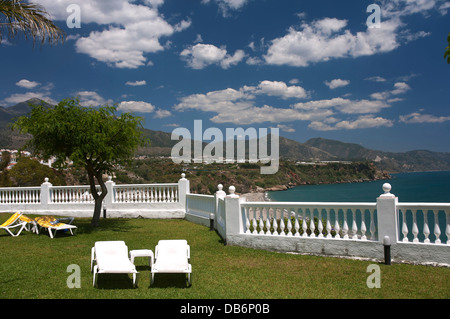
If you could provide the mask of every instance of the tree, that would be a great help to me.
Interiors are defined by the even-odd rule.
[[[14,167],[9,171],[9,176],[12,181],[13,185],[17,187],[26,187],[39,185],[43,182],[45,178],[49,178],[52,182],[53,185],[65,185],[64,177],[59,174],[56,174],[54,170],[51,168],[38,162],[38,161],[25,156],[21,156]]]
[[[449,32],[447,40],[448,42],[448,46],[446,47],[446,51],[444,55],[444,59],[445,58],[447,59],[447,63],[450,64],[450,34]]]
[[[114,169],[126,164],[131,160],[138,146],[144,145],[147,141],[142,137],[142,118],[126,113],[116,115],[116,107],[106,106],[98,108],[80,106],[79,98],[64,99],[54,107],[46,108],[40,105],[33,105],[29,116],[22,116],[13,124],[13,128],[25,133],[31,134],[31,139],[24,145],[34,154],[38,154],[45,159],[55,156],[56,160],[54,166],[58,168],[67,167],[70,161],[74,167],[85,168],[87,173],[91,192],[95,200],[95,207],[91,225],[97,228],[100,217],[102,202],[107,193],[107,189],[103,180],[103,174],[111,174]],[[100,194],[96,189],[96,180],[100,188]]]
[[[64,42],[65,36],[65,32],[54,24],[49,18],[49,16],[44,7],[38,4],[28,3],[23,0],[0,0],[0,43],[3,37],[3,33],[5,29],[7,34],[11,39],[16,37],[19,31],[22,31],[27,40],[30,36],[33,40],[33,45],[39,37],[41,40],[41,44],[43,44],[47,41],[51,44],[57,44],[59,41]]]

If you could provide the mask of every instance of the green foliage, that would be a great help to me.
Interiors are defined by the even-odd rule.
[[[10,170],[9,175],[13,182],[13,186],[22,187],[33,186],[37,186],[41,185],[47,176],[53,185],[64,185],[65,183],[64,178],[61,174],[56,172],[49,167],[41,164],[37,161],[26,157],[21,157],[15,166]]]

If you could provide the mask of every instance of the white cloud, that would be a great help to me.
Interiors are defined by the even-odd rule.
[[[127,81],[125,84],[128,86],[143,86],[147,84],[148,83],[144,80],[140,81],[136,81],[132,82],[133,81]]]
[[[321,109],[333,109],[341,113],[348,114],[361,114],[376,113],[382,110],[382,109],[390,107],[390,105],[383,101],[362,99],[363,100],[353,100],[342,98],[332,98],[334,99],[322,100],[318,100],[294,104],[293,107],[300,110],[309,111]]]
[[[230,11],[235,10],[233,11],[238,10],[242,8],[243,6],[249,2],[249,0],[213,0],[218,4],[220,11],[221,11],[223,16],[226,17],[230,16]],[[208,4],[212,1],[208,0],[202,0],[201,2],[204,4]]]
[[[392,51],[399,46],[396,40],[396,32],[399,26],[399,22],[390,20],[383,21],[381,28],[369,28],[364,32],[359,32],[352,34],[349,30],[345,29],[348,21],[336,19],[326,18],[324,19],[315,21],[310,24],[304,23],[301,26],[301,30],[297,30],[291,27],[285,36],[272,40],[266,55],[264,56],[266,63],[278,65],[288,65],[301,67],[305,67],[312,63],[327,61],[334,58],[356,57]]]
[[[348,120],[338,121],[334,126],[326,123],[328,121],[314,121],[309,124],[308,127],[315,130],[322,131],[329,131],[345,129],[346,130],[362,129],[382,127],[392,127],[394,123],[392,120],[387,119],[380,117],[374,117],[370,115],[359,116],[356,120]]]
[[[314,63],[327,61],[340,58],[353,58],[378,54],[393,51],[403,44],[430,35],[430,33],[423,31],[411,32],[403,21],[405,17],[419,13],[426,15],[432,10],[438,10],[441,14],[445,15],[450,7],[450,2],[443,3],[438,0],[383,0],[381,5],[382,11],[381,28],[366,28],[362,31],[356,32],[350,31],[346,20],[331,18],[324,18],[308,23],[304,22],[299,28],[290,27],[286,35],[272,40],[269,49],[264,57],[267,64],[304,67]]]
[[[232,123],[238,125],[247,125],[266,122],[277,123],[278,128],[291,133],[294,127],[284,124],[296,121],[309,121],[311,129],[322,130],[353,129],[386,126],[391,126],[393,121],[372,115],[390,106],[387,102],[376,100],[353,100],[341,98],[337,98],[296,103],[287,108],[275,107],[268,105],[257,106],[257,96],[275,96],[283,99],[290,98],[298,99],[307,97],[307,93],[299,86],[287,86],[284,82],[270,81],[263,81],[257,86],[244,86],[237,90],[230,88],[223,90],[209,92],[205,94],[195,94],[187,96],[181,99],[179,104],[173,106],[176,111],[194,110],[204,112],[214,113],[210,120],[215,123]],[[338,120],[334,115],[339,114],[347,116],[354,114],[360,116],[355,120]]]
[[[235,65],[242,61],[245,56],[245,52],[241,50],[237,50],[233,56],[227,54],[227,50],[224,48],[219,48],[211,44],[205,44],[199,43],[195,45],[183,50],[180,54],[181,57],[185,59],[190,67],[194,69],[202,69],[210,65],[216,64],[220,65],[224,69],[226,69],[233,65]]]
[[[278,128],[283,131],[288,133],[292,133],[296,131],[295,129],[288,125],[280,124],[278,124],[277,127]]]
[[[364,79],[368,81],[379,82],[386,82],[386,79],[380,76],[375,76],[371,77]]]
[[[370,95],[372,99],[381,100],[385,100],[389,99],[392,95],[398,95],[403,94],[410,90],[411,88],[407,83],[403,82],[396,82],[393,89],[381,92],[377,92]],[[394,98],[388,101],[393,102],[401,100],[402,99]]]
[[[29,89],[32,89],[40,85],[40,83],[34,81],[30,81],[25,79],[22,79],[16,83],[17,86]]]
[[[93,107],[106,105],[107,104],[112,104],[112,100],[109,99],[107,100],[100,96],[97,92],[93,91],[80,91],[75,94],[80,98],[80,105],[87,107],[93,106]]]
[[[428,114],[422,114],[418,112],[416,112],[409,114],[400,116],[400,117],[399,121],[405,123],[442,123],[448,121],[450,121],[450,116],[440,116],[440,117]]]
[[[13,94],[2,101],[2,105],[4,103],[9,105],[13,105],[22,102],[26,101],[33,98],[37,98],[46,101],[46,102],[54,105],[58,103],[57,101],[53,100],[50,96],[49,92],[29,92],[25,93],[19,93]]]
[[[75,47],[78,53],[84,53],[97,60],[118,68],[136,68],[147,65],[146,54],[165,50],[159,41],[161,37],[170,36],[176,32],[182,31],[190,26],[190,21],[184,20],[174,26],[170,25],[158,11],[158,7],[163,4],[164,0],[145,0],[145,4],[122,0],[111,0],[107,1],[95,0],[78,0],[77,3],[80,7],[82,24],[92,23],[109,26],[105,29],[91,32],[88,37],[81,37],[76,40]],[[55,20],[66,20],[68,16],[66,10],[67,6],[73,3],[73,0],[36,0],[46,8]]]
[[[150,103],[145,102],[141,101],[124,101],[120,103],[117,109],[119,111],[128,112],[149,113],[153,112],[156,108]]]
[[[284,99],[295,98],[307,98],[308,94],[304,88],[299,86],[289,86],[285,83],[280,81],[270,81],[266,80],[261,82],[257,87],[246,87],[246,90],[254,94],[262,94],[270,96],[276,96],[280,97]]]
[[[165,118],[170,116],[173,114],[170,111],[161,109],[158,109],[155,113],[155,118]]]
[[[325,81],[324,84],[328,86],[331,89],[335,89],[337,88],[346,86],[350,84],[350,81],[348,80],[336,79],[331,80],[333,81]]]

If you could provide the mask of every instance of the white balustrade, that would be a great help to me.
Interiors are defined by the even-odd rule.
[[[0,188],[0,204],[34,204],[40,202],[40,187],[10,187],[8,188]]]
[[[60,203],[58,204],[65,203],[76,204],[93,203],[95,202],[94,198],[91,193],[89,186],[52,186],[50,189],[50,193],[51,203]],[[97,191],[100,192],[100,187],[97,187]]]
[[[399,239],[403,242],[423,243],[428,244],[432,243],[437,244],[445,244],[450,245],[450,205],[446,204],[424,203],[401,203],[397,205],[399,217],[401,219],[400,232],[401,234]],[[448,240],[443,239],[441,228],[445,224],[445,234]]]
[[[114,202],[117,203],[174,203],[179,202],[178,184],[143,184],[141,185],[114,185]]]
[[[376,203],[302,203],[246,202],[241,204],[243,209],[245,224],[245,233],[256,235],[299,237],[316,238],[326,238],[362,240],[376,240],[376,223],[375,219]],[[370,225],[368,230],[366,224]],[[347,227],[350,223],[351,228]]]

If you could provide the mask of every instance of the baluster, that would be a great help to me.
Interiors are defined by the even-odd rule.
[[[270,218],[270,210],[268,207],[266,210],[265,217],[266,233],[264,234],[268,235],[272,235],[271,230],[270,232],[271,227]]]
[[[424,242],[425,243],[430,243],[429,236],[430,232],[428,224],[428,211],[426,210],[422,210],[423,214],[424,221],[424,225],[423,232],[425,237]]]
[[[409,231],[407,226],[406,215],[406,209],[403,209],[402,212],[402,220],[403,218],[402,226],[403,242],[408,242],[409,240],[407,236]]]
[[[371,236],[370,239],[372,240],[376,240],[376,238],[375,233],[376,235],[375,219],[374,217],[375,209],[371,209],[373,210],[370,210],[370,232]]]
[[[349,227],[348,229],[347,218],[347,210],[345,209],[343,209],[344,218],[343,225],[343,229],[342,229],[344,237],[343,235],[344,240],[345,239],[349,239],[348,235],[348,231]]]
[[[264,235],[264,215],[263,217],[264,211],[265,209],[261,207],[259,209],[259,229],[260,227],[259,233],[260,235]]]
[[[252,220],[253,230],[252,234],[258,234],[257,227],[257,219],[256,221],[257,209],[259,212],[260,208],[253,207],[252,210]]]
[[[332,234],[331,233],[332,229],[330,220],[331,218],[331,209],[325,209],[325,210],[327,217],[326,228],[327,234],[326,238],[332,238]]]
[[[303,208],[302,211],[303,211],[302,228],[303,232],[302,237],[308,237],[307,231],[307,227],[306,212],[306,208]]]
[[[245,207],[244,210],[246,221],[246,232],[244,233],[248,234],[251,234],[250,230],[250,226],[249,215],[250,208]]]
[[[446,232],[447,240],[446,244],[449,245],[450,245],[450,210],[445,210],[446,218]]]
[[[358,239],[357,231],[358,231],[356,220],[356,210],[351,210],[352,220],[352,239],[354,239],[354,240]]]
[[[319,238],[323,238],[324,237],[323,235],[323,231],[322,214],[322,209],[318,209],[318,230],[319,232],[318,236]]]
[[[288,231],[287,236],[293,236],[292,231],[292,220],[291,222],[292,213],[293,213],[291,209],[288,209],[288,214],[287,227]]]
[[[316,238],[315,232],[314,215],[314,209],[312,208],[313,209],[309,209],[310,213],[310,230],[311,232],[310,237],[314,238],[315,236]]]
[[[281,236],[285,236],[286,235],[285,230],[284,213],[284,209],[280,208],[279,210],[280,214],[280,234]]]
[[[434,234],[436,239],[435,240],[435,244],[441,244],[440,235],[441,235],[441,231],[439,225],[438,214],[439,216],[439,210],[435,210],[437,211],[434,211],[434,217],[435,221],[434,230]]]
[[[295,235],[293,236],[297,237],[300,237],[300,232],[299,217],[298,210],[296,210],[294,211],[295,223],[294,222]]]
[[[418,237],[418,233],[419,233],[417,224],[416,217],[417,210],[411,210],[413,215],[413,223],[412,232],[414,236],[413,242],[419,242]]]
[[[361,212],[361,240],[367,240],[366,234],[365,236],[367,230],[365,220],[365,214],[366,210],[362,209],[364,210],[359,211]]]
[[[274,232],[273,230],[273,235],[276,236],[278,235],[278,226],[276,213],[276,209],[272,208],[273,216],[273,226]]]

